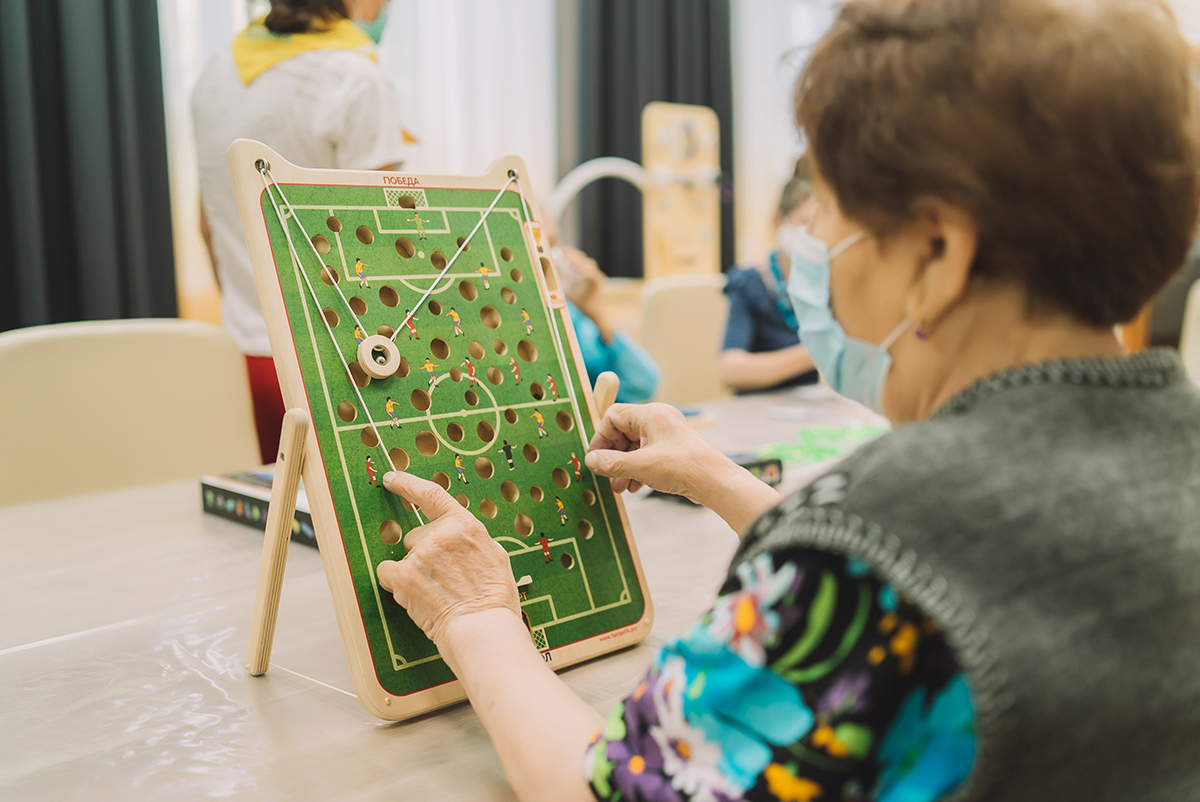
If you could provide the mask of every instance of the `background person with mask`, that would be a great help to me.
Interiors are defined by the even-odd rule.
[[[737,393],[816,383],[818,377],[812,360],[797,334],[797,323],[787,295],[791,256],[798,236],[811,221],[814,208],[812,181],[806,157],[797,162],[793,176],[783,188],[775,218],[777,246],[763,266],[730,270],[725,290],[729,300],[729,314],[723,346],[717,364],[720,380]]]
[[[275,461],[284,408],[224,151],[238,137],[263,141],[293,163],[310,168],[365,169],[398,169],[406,153],[392,89],[373,52],[385,25],[387,0],[273,0],[269,15],[250,24],[232,43],[212,58],[201,75],[191,101],[199,162],[202,228],[220,286],[222,322],[246,357],[251,383],[262,462]]]

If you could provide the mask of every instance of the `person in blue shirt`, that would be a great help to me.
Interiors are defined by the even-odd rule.
[[[790,265],[789,244],[811,221],[815,205],[812,196],[812,182],[806,160],[803,156],[797,163],[794,174],[783,188],[775,217],[778,244],[761,267],[735,268],[728,273],[725,291],[729,299],[729,313],[725,336],[717,366],[720,380],[735,392],[742,393],[815,383],[818,377],[811,358],[798,338],[796,321],[786,290]]]
[[[649,400],[653,396],[661,377],[660,369],[647,351],[614,326],[602,302],[602,290],[606,277],[595,261],[582,251],[568,246],[555,247],[551,251],[563,283],[569,310],[590,382],[594,385],[599,373],[613,371],[621,379],[615,401],[619,403],[635,403]]]

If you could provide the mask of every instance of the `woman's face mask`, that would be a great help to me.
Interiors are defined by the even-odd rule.
[[[833,259],[867,236],[863,229],[844,238],[832,248],[804,229],[794,237],[788,292],[798,323],[799,336],[817,368],[835,392],[865,405],[881,415],[883,390],[892,362],[889,350],[894,343],[915,321],[907,316],[881,344],[877,345],[849,337],[833,315],[830,306],[830,284]]]
[[[368,21],[357,19],[353,20],[376,44],[380,43],[387,20],[388,8],[385,3],[380,9],[378,14],[374,20]]]

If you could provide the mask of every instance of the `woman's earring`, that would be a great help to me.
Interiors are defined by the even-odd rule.
[[[923,341],[927,340],[927,334],[923,328],[919,327],[915,330],[915,334],[918,340]]]

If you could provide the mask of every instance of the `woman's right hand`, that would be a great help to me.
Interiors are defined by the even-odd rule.
[[[704,479],[728,460],[693,430],[679,410],[667,404],[650,404],[644,405],[614,404],[599,423],[584,462],[594,473],[612,478],[612,486],[617,492],[637,490],[644,485],[659,491],[683,496],[703,505]]]

